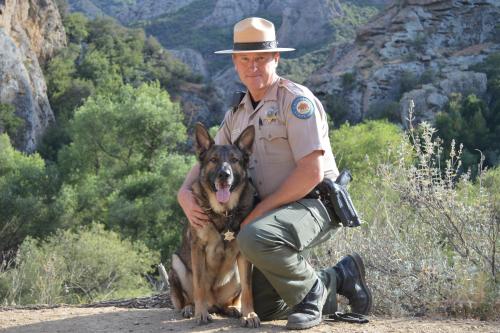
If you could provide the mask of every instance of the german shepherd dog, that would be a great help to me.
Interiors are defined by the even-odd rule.
[[[212,321],[211,313],[217,313],[241,318],[242,327],[260,327],[260,320],[254,311],[251,282],[252,266],[240,253],[235,237],[240,229],[240,224],[253,208],[255,190],[248,179],[247,168],[255,135],[254,126],[247,127],[232,145],[216,145],[203,125],[199,123],[195,127],[195,138],[197,154],[200,165],[199,177],[191,188],[198,203],[208,215],[210,222],[198,229],[190,225],[184,230],[181,246],[172,257],[172,267],[169,273],[171,288],[171,299],[176,309],[181,310],[182,315],[187,318],[194,316],[200,325]]]

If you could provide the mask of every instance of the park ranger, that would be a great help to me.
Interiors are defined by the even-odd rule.
[[[235,69],[247,90],[237,97],[232,109],[228,111],[215,138],[215,144],[231,144],[248,125],[255,125],[256,133],[253,150],[249,165],[251,179],[259,194],[261,200],[243,222],[237,240],[241,251],[248,260],[254,264],[253,289],[255,309],[261,320],[270,320],[288,318],[287,329],[305,329],[320,324],[322,314],[332,314],[336,309],[336,293],[348,297],[352,312],[367,314],[373,300],[365,281],[364,265],[359,254],[348,255],[333,267],[316,272],[306,260],[308,250],[332,236],[340,225],[332,221],[327,210],[319,200],[303,198],[326,177],[334,180],[339,175],[329,140],[326,114],[320,101],[305,87],[280,77],[276,72],[281,53],[295,49],[278,47],[273,23],[264,19],[253,17],[238,22],[234,28],[233,49],[215,52],[219,54],[231,54]],[[178,200],[190,222],[195,227],[207,222],[207,217],[193,198],[190,187],[199,171],[199,166],[195,166],[188,175],[178,194]]]

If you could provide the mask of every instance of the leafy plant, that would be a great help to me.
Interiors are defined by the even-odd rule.
[[[4,304],[39,304],[78,303],[124,297],[132,297],[149,293],[151,291],[144,276],[159,259],[158,253],[147,249],[143,243],[124,240],[116,233],[105,230],[102,225],[94,224],[88,227],[80,229],[76,232],[66,231],[59,231],[45,241],[38,241],[29,237],[20,245],[13,268],[0,270],[0,298]]]

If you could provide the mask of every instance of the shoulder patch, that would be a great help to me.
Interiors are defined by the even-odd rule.
[[[293,101],[291,106],[291,110],[292,112],[297,118],[302,119],[307,119],[311,117],[314,113],[315,109],[314,105],[311,100],[310,101],[307,97],[301,96],[297,96]]]

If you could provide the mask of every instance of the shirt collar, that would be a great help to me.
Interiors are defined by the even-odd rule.
[[[272,101],[276,101],[277,99],[277,95],[278,91],[279,83],[282,79],[281,77],[277,76],[276,80],[272,84],[262,99],[261,102]],[[250,106],[252,105],[252,103],[248,89],[244,97],[240,102],[239,106],[243,105],[242,104]],[[249,109],[253,109],[253,106],[252,108]]]

